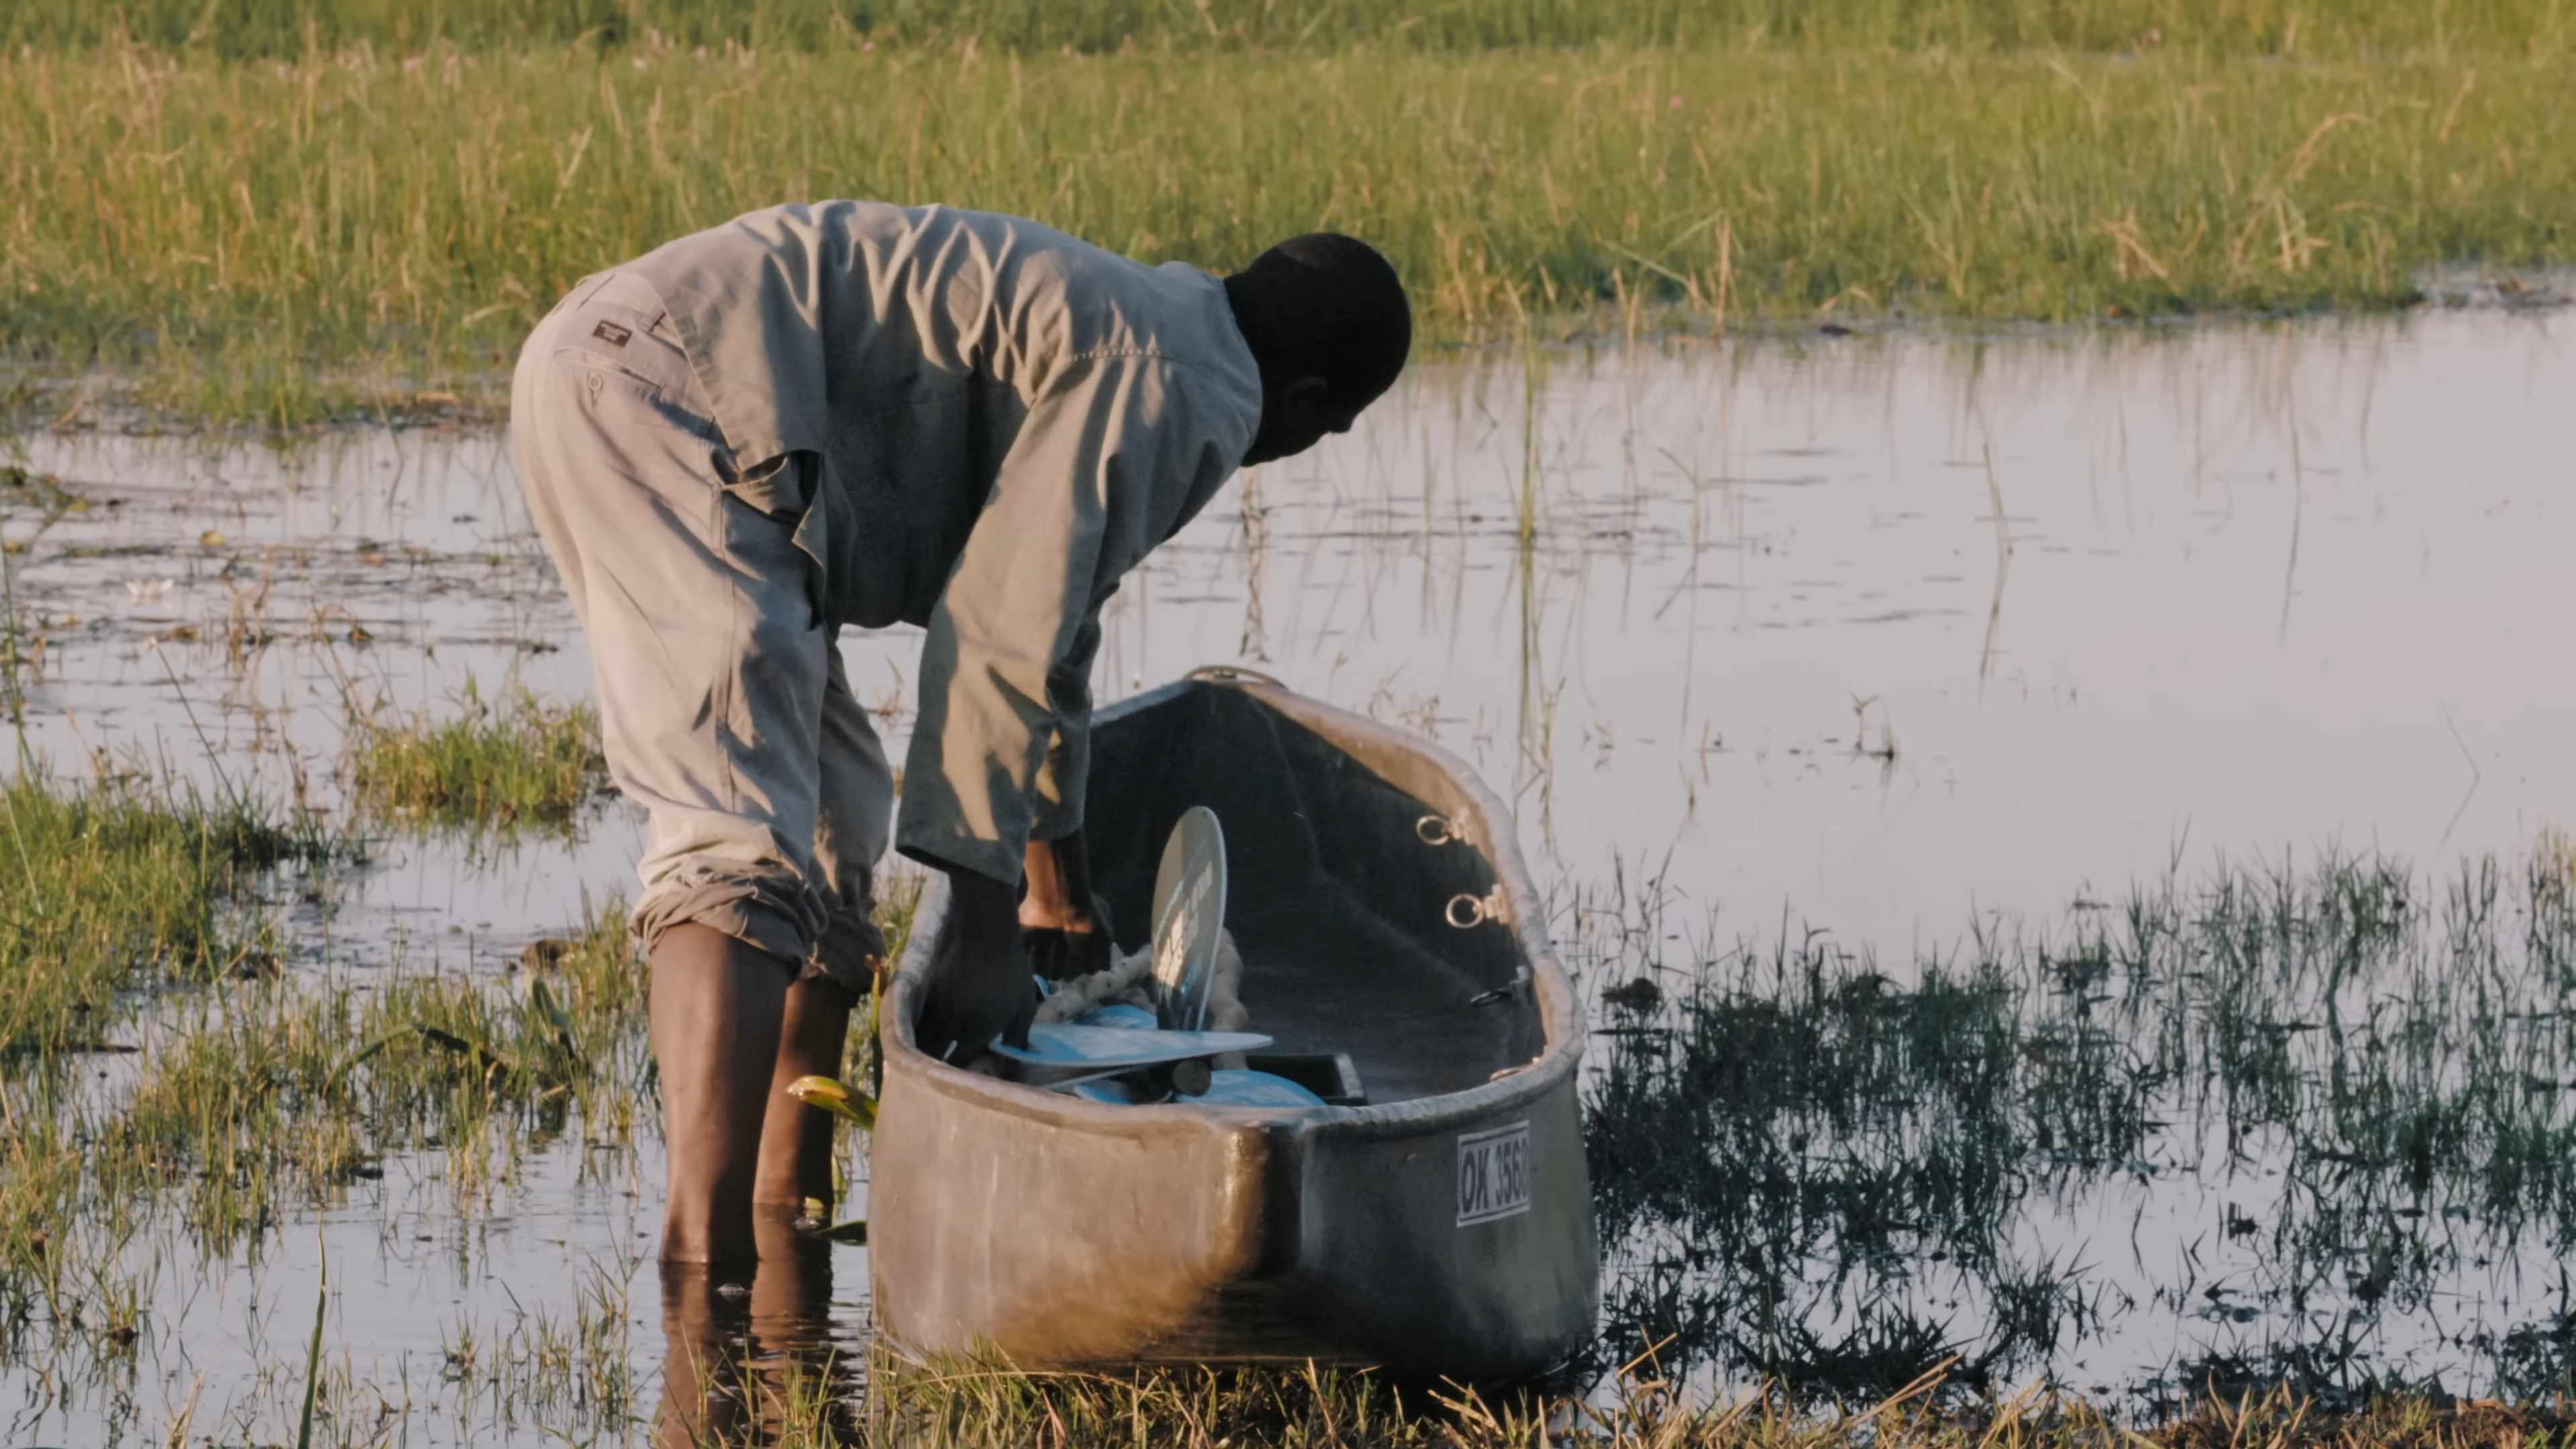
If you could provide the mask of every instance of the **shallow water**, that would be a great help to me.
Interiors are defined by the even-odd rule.
[[[2385,320],[1968,341],[1903,337],[1547,354],[1420,368],[1347,439],[1233,485],[1114,601],[1098,673],[1107,700],[1211,663],[1240,664],[1442,739],[1517,804],[1524,852],[1561,891],[1657,879],[1671,918],[1718,942],[1812,924],[1895,973],[1998,919],[2040,919],[2223,859],[2380,850],[2442,873],[2464,857],[2523,860],[2576,813],[2576,757],[2562,743],[2576,684],[2554,659],[2576,618],[2560,569],[2575,549],[2576,320],[2459,311]],[[465,689],[584,693],[588,658],[516,502],[503,442],[492,434],[351,432],[284,451],[117,437],[21,438],[26,466],[61,477],[72,501],[2,493],[17,609],[50,642],[26,687],[31,738],[59,765],[101,748],[331,806],[348,708],[450,708]],[[635,1255],[658,1212],[650,1142],[635,1151],[551,1148],[468,1218],[417,1186],[438,1164],[403,1161],[327,1216],[284,1223],[257,1265],[204,1266],[164,1243],[151,1326],[128,1363],[95,1373],[15,1359],[0,1374],[9,1438],[86,1443],[158,1437],[202,1368],[201,1417],[230,1405],[289,1438],[301,1356],[321,1247],[336,1285],[326,1341],[359,1378],[411,1384],[386,1422],[412,1443],[533,1437],[430,1387],[462,1326],[570,1318],[604,1272],[647,1407],[661,1351],[653,1267]],[[367,972],[399,957],[488,972],[626,880],[638,823],[612,803],[579,842],[490,846],[386,836],[368,866],[296,913],[308,972]],[[2020,1251],[2087,1262],[2117,1310],[2050,1366],[2074,1383],[2154,1396],[2192,1350],[2301,1328],[2158,1300],[2184,1254],[2226,1216],[2265,1210],[2261,1161],[2235,1174],[2103,1175],[2074,1202],[2028,1213]],[[2556,1261],[2542,1251],[2448,1281],[2438,1307],[2369,1326],[2412,1373],[2476,1371],[2462,1322],[2522,1320]],[[905,629],[843,641],[857,692],[900,726],[916,640]],[[834,1322],[864,1321],[864,1254],[842,1254]],[[1971,1292],[1953,1327],[1971,1338],[1983,1322]]]

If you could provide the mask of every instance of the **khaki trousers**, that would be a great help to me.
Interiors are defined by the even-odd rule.
[[[514,374],[511,441],[527,503],[592,648],[608,767],[616,786],[650,813],[634,928],[648,948],[673,924],[699,922],[862,993],[883,943],[870,921],[872,870],[887,848],[894,790],[884,750],[849,687],[835,642],[839,624],[821,617],[822,566],[793,543],[817,473],[803,454],[741,466],[724,443],[703,390],[652,289],[637,277],[612,273],[584,281],[532,333]]]

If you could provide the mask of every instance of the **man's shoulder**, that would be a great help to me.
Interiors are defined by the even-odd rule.
[[[720,311],[751,304],[756,293],[792,295],[794,304],[758,309],[821,327],[830,319],[909,317],[904,331],[934,346],[943,335],[997,364],[1045,361],[1040,375],[1075,357],[1141,356],[1204,372],[1229,391],[1259,384],[1219,278],[1181,262],[1149,265],[1033,218],[943,205],[905,206],[863,199],[840,199],[765,207],[667,244],[626,268],[642,273],[675,305]]]

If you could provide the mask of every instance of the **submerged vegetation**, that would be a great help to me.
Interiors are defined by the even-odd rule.
[[[21,8],[0,66],[0,154],[22,206],[0,235],[0,352],[52,377],[106,362],[179,415],[286,421],[353,408],[492,408],[520,337],[576,278],[676,235],[777,200],[849,195],[1016,210],[1134,255],[1230,268],[1276,237],[1324,225],[1366,234],[1396,257],[1434,334],[1454,341],[1570,325],[1729,327],[1894,316],[2053,320],[2411,303],[2432,266],[2543,267],[2576,258],[2576,159],[2552,144],[2576,85],[2576,21],[2541,0],[2468,6],[2359,5],[2312,16],[2265,4],[1685,6],[1481,5],[1394,12],[1348,4],[979,8],[646,6],[446,7],[414,24],[377,5],[172,4],[107,25],[92,7]]]
[[[363,810],[448,828],[569,827],[580,810],[608,786],[595,709],[584,703],[549,703],[519,688],[494,703],[469,686],[458,714],[435,721],[424,711],[399,719],[368,714],[352,723],[350,772],[354,802]]]
[[[2223,869],[2203,884],[2145,887],[2117,908],[2092,902],[2044,937],[1995,929],[1896,978],[1817,935],[1658,973],[1650,953],[1665,932],[1652,907],[1598,918],[1650,952],[1643,981],[1618,988],[1586,1123],[1605,1240],[1615,1245],[1610,1341],[1661,1343],[1676,1361],[1713,1361],[1837,1399],[1886,1393],[1948,1359],[1962,1384],[2001,1384],[2064,1362],[2123,1315],[2164,1312],[2182,1339],[2164,1383],[2140,1386],[2149,1401],[2273,1388],[2360,1404],[2388,1391],[2433,1389],[2382,1350],[2380,1322],[2433,1312],[2486,1369],[2489,1379],[2449,1389],[2545,1402],[2576,1391],[2565,1283],[2528,1283],[2523,1307],[2487,1322],[2464,1289],[2493,1264],[2560,1261],[2576,1242],[2576,883],[2564,848],[2547,847],[2513,877],[2488,860],[2439,885],[2385,860],[2325,859],[2309,869]],[[2197,1246],[2164,1264],[2135,1246],[2133,1223],[2157,1178],[2195,1180],[2208,1200]],[[2157,1286],[2149,1303],[2089,1278],[2124,1250]]]

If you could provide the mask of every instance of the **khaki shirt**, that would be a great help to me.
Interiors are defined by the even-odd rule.
[[[668,244],[627,266],[660,294],[728,445],[748,476],[785,454],[812,454],[820,468],[783,470],[784,506],[803,509],[796,542],[819,566],[818,610],[828,625],[925,627],[917,725],[907,755],[896,845],[911,857],[1016,881],[1026,841],[1070,834],[1081,823],[1097,615],[1125,572],[1190,519],[1237,468],[1260,422],[1260,375],[1218,278],[1179,262],[1151,269],[1024,219],[952,209],[837,201],[766,209]]]

